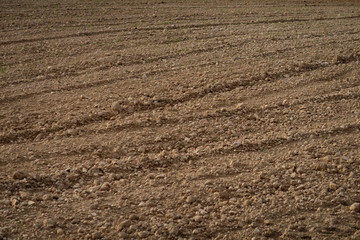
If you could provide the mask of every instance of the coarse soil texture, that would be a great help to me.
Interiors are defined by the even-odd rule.
[[[265,240],[270,239],[360,239],[360,1],[355,0],[143,0],[0,0],[0,239],[237,239]]]

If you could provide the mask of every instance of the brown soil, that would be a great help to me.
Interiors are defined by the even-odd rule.
[[[21,1],[1,0],[0,27],[0,239],[282,239],[360,239],[360,1],[312,0],[241,0],[237,1],[143,0],[112,1],[104,0]]]

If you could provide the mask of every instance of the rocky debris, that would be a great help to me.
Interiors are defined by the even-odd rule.
[[[121,222],[116,226],[116,227],[118,231],[125,229],[131,226],[131,221],[129,220],[125,220]]]
[[[101,191],[109,191],[111,187],[110,183],[106,182],[102,184],[100,188]]]
[[[15,198],[12,198],[10,201],[11,205],[14,207],[15,207],[19,204],[19,200]]]
[[[149,232],[145,231],[141,231],[137,233],[137,236],[140,238],[147,238],[145,237],[149,236]]]
[[[198,215],[197,215],[193,217],[193,220],[196,222],[201,222],[203,218],[202,216]]]
[[[21,171],[16,171],[18,172],[14,172],[12,176],[13,179],[16,180],[22,180],[28,177],[28,174],[25,173]]]
[[[91,238],[92,239],[96,240],[97,239],[102,239],[103,238],[103,234],[102,233],[98,231],[99,232],[96,232],[92,233]]]
[[[27,192],[21,191],[20,190],[19,195],[22,200],[28,200],[30,198],[30,194]]]
[[[129,235],[124,232],[119,232],[118,237],[121,239],[126,239],[128,236]]]
[[[360,212],[360,203],[353,203],[350,207],[350,211],[353,212]]]
[[[118,113],[122,111],[123,111],[123,106],[121,101],[118,101],[114,102],[111,106],[111,110]]]
[[[56,227],[56,221],[53,219],[45,219],[43,222],[43,227],[48,228],[52,228]]]
[[[57,227],[56,232],[58,235],[63,235],[64,234],[64,230],[60,228],[58,228]]]
[[[190,195],[192,196],[188,196],[186,199],[186,202],[191,204],[195,202],[197,200],[196,196]]]

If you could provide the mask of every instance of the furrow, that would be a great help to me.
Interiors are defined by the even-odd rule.
[[[349,17],[325,18],[303,19],[288,19],[268,20],[264,21],[244,22],[236,22],[218,23],[198,24],[167,26],[152,27],[140,28],[116,29],[117,30],[107,30],[88,32],[84,32],[71,34],[60,36],[55,36],[38,38],[13,40],[0,42],[0,46],[5,45],[36,42],[62,39],[83,37],[90,36],[97,36],[99,35],[116,33],[132,31],[158,31],[166,29],[170,30],[181,29],[189,29],[196,28],[194,29],[203,28],[223,26],[246,25],[263,24],[286,23],[298,22],[321,21],[336,20],[353,19],[360,18],[360,16],[347,16]]]

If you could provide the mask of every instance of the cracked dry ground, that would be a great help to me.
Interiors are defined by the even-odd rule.
[[[169,1],[78,1],[19,1],[1,0],[0,74],[0,239],[280,239],[360,239],[360,23],[360,1],[274,1]]]

